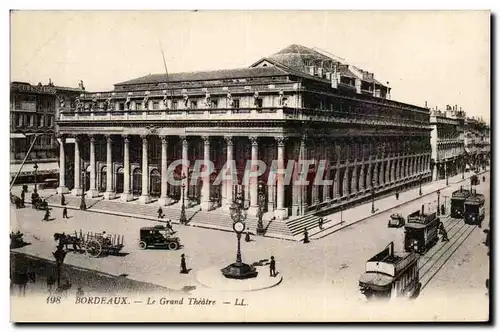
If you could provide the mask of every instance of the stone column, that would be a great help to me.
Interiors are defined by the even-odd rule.
[[[359,190],[360,193],[364,192],[365,189],[364,184],[365,171],[364,170],[365,166],[364,162],[360,167],[358,182]]]
[[[258,176],[251,176],[249,179],[249,186],[250,206],[248,212],[250,216],[257,216],[259,208],[258,205]],[[253,136],[249,137],[251,144],[251,163],[252,171],[256,171],[258,158],[258,137]]]
[[[145,135],[141,135],[142,143],[142,192],[139,198],[139,202],[145,204],[149,203],[151,200],[149,193],[149,174],[148,151],[148,137]]]
[[[384,169],[384,163],[382,162],[380,162],[379,165],[378,182],[379,186],[383,186],[385,184],[384,179],[383,173]]]
[[[208,174],[203,177],[202,181],[201,204],[201,209],[205,211],[209,211],[211,207],[210,196],[210,175]],[[206,136],[202,137],[204,149],[204,170],[207,170],[210,159],[210,137]]]
[[[385,162],[384,170],[385,172],[385,184],[388,185],[391,181],[390,177],[391,173],[391,165],[392,161],[390,159]]]
[[[108,199],[113,199],[117,196],[113,190],[113,174],[112,153],[112,140],[111,135],[106,135],[107,147],[107,158],[106,185],[106,191],[104,194],[104,198],[110,200]]]
[[[351,190],[351,194],[353,195],[357,193],[358,191],[357,187],[358,183],[358,174],[357,176],[358,170],[358,166],[354,165],[352,167]],[[356,160],[354,163],[356,164]]]
[[[340,190],[340,167],[339,163],[337,163],[333,189],[335,199],[339,199],[341,197]]]
[[[182,184],[180,189],[181,195],[179,203],[183,201],[183,196],[187,193],[188,187],[188,178],[189,174],[188,173],[189,169],[186,165],[182,165],[181,177],[186,177],[182,180]],[[182,142],[182,161],[185,163],[189,162],[188,155],[188,141],[186,136],[181,136],[180,138]],[[186,197],[185,199],[186,207],[188,203]],[[184,190],[182,189],[182,185],[184,185]]]
[[[366,176],[366,189],[371,189],[372,185],[372,174],[373,164],[370,156],[369,165],[368,163],[368,168]]]
[[[347,196],[349,195],[348,182],[348,167],[347,165],[348,163],[347,160],[344,169],[343,180],[342,193],[341,197]]]
[[[74,195],[81,195],[82,193],[82,189],[80,183],[81,175],[82,177],[81,171],[81,167],[82,161],[80,157],[80,138],[75,136],[74,141],[75,139],[74,152],[74,187],[72,191],[73,196]]]
[[[284,161],[285,147],[285,137],[276,137],[277,144],[278,148],[277,159],[277,168],[276,205],[276,210],[274,211],[274,215],[277,220],[283,220],[288,218],[288,212],[285,208],[284,203],[285,189],[284,185],[285,169]]]
[[[327,202],[331,200],[330,190],[332,185],[324,183],[326,184],[323,184],[323,202]],[[326,160],[325,175],[325,180],[327,181],[331,180],[331,175],[330,160],[327,156]]]
[[[90,169],[89,188],[86,194],[86,198],[91,198],[98,197],[98,190],[96,190],[96,171],[95,150],[95,136],[90,134]]]
[[[65,184],[65,172],[66,168],[65,157],[65,136],[59,136],[57,139],[59,143],[60,147],[59,168],[59,186],[57,189],[57,194],[61,195],[62,194],[67,194],[69,191]]]
[[[168,193],[168,171],[167,173],[168,167],[167,163],[168,157],[168,138],[165,136],[161,136],[161,192],[160,197],[158,201],[160,205],[168,205],[171,203],[170,198],[167,193]]]
[[[123,201],[129,201],[133,199],[133,195],[131,194],[130,183],[130,177],[131,177],[130,173],[129,144],[129,139],[127,135],[123,135],[124,161],[123,159],[124,173],[123,178],[124,182],[123,191],[120,198]]]
[[[224,205],[228,212],[229,211],[234,199],[233,194],[233,187],[232,174],[237,171],[232,168],[233,154],[233,137],[229,136],[224,137],[226,143],[227,149],[226,154],[227,152],[227,158],[226,165],[228,168],[225,173],[230,175],[230,179],[226,180],[224,184],[226,188],[226,200]]]

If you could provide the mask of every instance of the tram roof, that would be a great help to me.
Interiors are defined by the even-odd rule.
[[[485,202],[485,200],[484,195],[480,194],[476,194],[471,196],[470,196],[466,199],[465,204],[481,204]]]
[[[360,283],[368,284],[372,286],[383,288],[385,288],[391,285],[394,279],[393,277],[386,274],[374,272],[366,272],[361,275],[361,276],[359,280]]]
[[[470,196],[471,194],[470,190],[464,189],[460,190],[457,190],[452,193],[452,199],[464,199]]]

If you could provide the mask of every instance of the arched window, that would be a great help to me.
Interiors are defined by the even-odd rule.
[[[103,166],[100,173],[100,184],[99,191],[104,192],[106,191],[107,183],[107,166]]]
[[[161,177],[160,173],[157,169],[153,169],[150,174],[150,195],[155,197],[159,197],[161,192]]]
[[[142,191],[142,172],[140,168],[138,167],[136,168],[135,168],[133,172],[132,191],[133,195],[137,195],[137,196],[141,195]]]
[[[123,167],[122,167],[117,170],[116,179],[116,193],[123,193],[124,181],[124,171]]]

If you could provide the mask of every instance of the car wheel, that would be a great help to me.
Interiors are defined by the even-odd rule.
[[[168,248],[171,250],[177,250],[178,248],[178,243],[176,242],[171,242],[168,244]]]
[[[147,246],[146,242],[142,241],[140,241],[139,243],[139,247],[142,251],[143,250],[147,248]]]

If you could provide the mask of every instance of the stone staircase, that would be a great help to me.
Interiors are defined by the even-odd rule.
[[[313,229],[318,227],[318,222],[320,217],[313,214],[309,214],[286,222],[287,227],[292,236],[296,236],[303,233],[304,229],[307,228],[309,232]],[[324,222],[326,223],[328,220],[325,218]]]
[[[86,203],[87,209],[99,212],[121,215],[127,215],[152,220],[165,221],[170,218],[173,224],[178,224],[181,209],[179,204],[175,204],[170,206],[162,207],[164,215],[164,219],[157,219],[157,212],[159,205],[154,202],[145,205],[135,201],[127,202],[123,202],[117,199],[113,200],[105,200],[101,198],[95,199],[86,199]],[[186,216],[190,224],[197,227],[210,228],[233,232],[232,221],[229,215],[216,210],[214,211],[200,211],[198,205],[190,208],[186,208]],[[267,233],[275,237],[285,236],[283,238],[290,238],[293,236],[285,223],[274,220],[262,222]],[[65,198],[67,207],[79,208],[81,200],[78,196],[65,195]],[[256,234],[258,219],[255,217],[247,217],[245,222],[251,233]],[[50,205],[60,205],[60,195],[54,195],[46,199]]]

